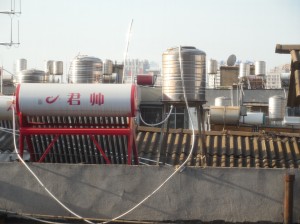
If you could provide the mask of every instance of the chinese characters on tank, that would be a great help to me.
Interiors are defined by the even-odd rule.
[[[103,104],[104,104],[104,95],[100,93],[95,93],[95,92],[90,94],[90,105],[93,106],[97,105],[99,106]],[[68,94],[67,104],[74,106],[81,105],[81,95],[82,94],[73,92]],[[52,104],[56,102],[61,97],[58,95],[56,96],[47,96],[45,100],[47,104]]]

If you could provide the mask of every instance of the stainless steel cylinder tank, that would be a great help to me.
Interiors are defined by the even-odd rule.
[[[255,64],[255,75],[260,76],[264,76],[266,73],[266,65],[265,61],[256,61]]]
[[[54,61],[53,64],[53,74],[56,75],[63,75],[63,62],[61,61]]]
[[[206,73],[211,74],[217,74],[217,72],[218,64],[216,60],[210,59],[209,61],[208,59],[207,66],[208,72]]]
[[[112,60],[110,60],[106,59],[103,63],[103,75],[112,75],[113,69],[113,64]]]
[[[280,96],[276,95],[278,96],[273,96],[269,98],[269,120],[275,121],[279,121],[283,120],[283,118],[285,114],[286,101],[284,97],[282,96]]]
[[[249,76],[250,74],[250,64],[246,63],[240,63],[239,68],[239,78],[243,78]]]
[[[19,59],[16,61],[16,64],[15,71],[17,75],[19,72],[27,69],[27,60],[25,59]]]
[[[45,72],[49,74],[50,75],[54,74],[53,73],[53,67],[54,61],[53,60],[49,60],[45,62]]]
[[[24,70],[18,73],[14,80],[15,83],[48,83],[49,81],[49,75],[48,75],[43,71],[34,69],[30,69],[28,70]]]
[[[215,106],[231,106],[231,98],[222,96],[223,97],[219,97],[215,98]]]
[[[69,75],[69,83],[97,83],[101,82],[102,78],[102,62],[99,58],[87,56],[79,56],[71,62],[71,71]]]
[[[162,93],[162,101],[180,102],[184,102],[184,88],[186,95],[188,101],[201,102],[205,101],[205,93],[206,71],[206,56],[205,52],[199,50],[194,47],[181,47],[182,76],[181,79],[181,74],[179,56],[179,48],[178,47],[174,48],[171,48],[164,52],[162,56],[162,74],[163,78]]]

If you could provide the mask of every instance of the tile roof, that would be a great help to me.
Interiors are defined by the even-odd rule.
[[[232,167],[278,168],[300,168],[300,133],[270,132],[228,131],[207,131],[203,137],[206,147],[203,147],[198,133],[196,130],[195,141],[195,146],[191,158],[186,165],[191,166]],[[158,161],[167,165],[179,165],[183,163],[190,152],[192,136],[192,131],[183,129],[170,129],[167,135],[165,146],[161,152],[160,147],[163,136],[160,128],[140,126],[137,129],[137,136],[136,140],[141,164],[156,165]],[[85,163],[104,163],[102,156],[97,153],[85,139],[76,139],[71,136],[69,139],[60,139],[67,144],[58,144],[49,156],[46,162]],[[107,155],[111,158],[111,162],[115,164],[125,163],[125,155],[123,150],[126,146],[125,139],[117,139],[113,137],[98,138],[106,147],[111,146],[106,150]],[[11,133],[7,133],[0,131],[0,161],[9,161],[11,157],[8,152],[12,153],[12,158],[15,158],[13,154],[13,139]],[[49,140],[47,136],[40,136],[33,139],[36,145],[38,153],[41,153],[38,145],[43,145]],[[2,121],[0,126],[10,129],[11,123]],[[60,150],[72,152],[70,154],[59,154]],[[61,159],[64,155],[67,159]]]
[[[205,133],[206,152],[201,146],[201,143],[198,132],[196,135],[195,147],[192,156],[186,165],[193,166],[231,167],[245,167],[268,168],[299,168],[300,164],[300,134],[296,133],[265,133],[251,132],[229,131],[220,132],[210,131]],[[180,165],[188,156],[191,144],[192,134],[190,130],[181,130],[183,129],[170,130],[167,136],[167,145],[164,152],[160,152],[161,128],[141,127],[138,128],[137,142],[139,154],[142,162],[154,165],[158,159],[161,162],[172,165]]]

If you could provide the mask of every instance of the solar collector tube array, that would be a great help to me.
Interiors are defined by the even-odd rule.
[[[27,147],[31,154],[31,161],[58,163],[87,163],[92,164],[96,163],[133,164],[137,164],[137,153],[135,145],[133,117],[134,117],[137,109],[137,94],[135,85],[129,84],[111,84],[107,85],[99,84],[22,84],[17,87],[16,98],[16,106],[20,124],[20,151],[23,152],[25,141]],[[37,90],[40,94],[35,94]]]

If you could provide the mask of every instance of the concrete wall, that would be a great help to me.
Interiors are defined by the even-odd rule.
[[[275,95],[279,95],[283,96],[286,94],[283,89],[274,89],[252,90],[244,89],[244,96],[243,98],[245,103],[261,103],[268,104],[268,102],[269,98]],[[162,97],[162,91],[161,87],[154,87],[156,88],[148,87],[140,87],[141,91],[141,104],[152,105],[150,104],[157,105],[162,105],[161,101]],[[206,95],[205,97],[207,102],[206,104],[207,106],[214,105],[216,96],[217,97],[219,97],[223,96],[231,98],[231,90],[227,89],[206,89]],[[237,105],[237,98],[238,100],[237,91],[233,90],[233,99],[234,105]]]
[[[200,220],[204,221],[223,220],[230,222],[255,222],[259,221],[282,222],[283,218],[284,174],[288,172],[295,173],[296,177],[294,188],[294,222],[300,222],[300,170],[270,169],[204,168],[195,168],[189,167],[174,176],[163,188],[136,210],[124,217],[124,219],[135,220]],[[48,164],[29,164],[32,168],[50,190],[64,203],[76,212],[85,217],[108,219],[119,215],[129,209],[151,192],[174,171],[174,167],[105,165],[90,165]],[[0,176],[0,208],[19,212],[60,216],[69,216],[68,212],[64,211],[54,200],[49,197],[28,172],[21,163],[0,163],[0,168],[2,172]]]

